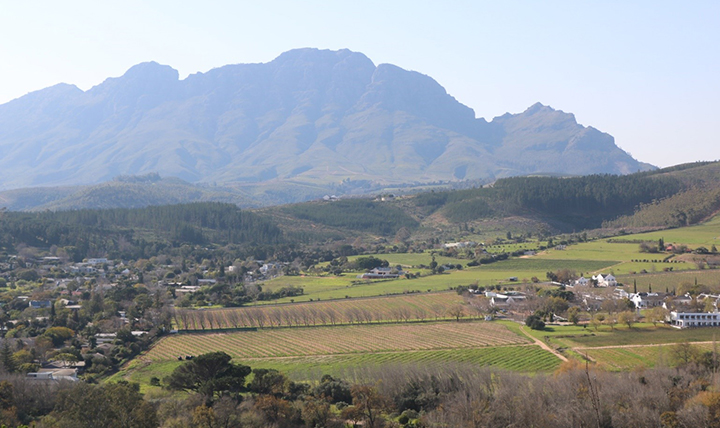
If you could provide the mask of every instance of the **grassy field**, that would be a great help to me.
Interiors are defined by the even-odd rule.
[[[594,260],[556,259],[545,259],[530,257],[532,258],[514,258],[493,263],[483,267],[484,270],[497,270],[516,273],[520,271],[529,271],[533,272],[544,271],[555,271],[561,269],[569,269],[574,270],[579,273],[582,272],[593,272],[602,270],[619,263],[618,261]]]
[[[164,337],[144,357],[153,361],[171,360],[180,355],[198,355],[203,353],[222,350],[238,359],[383,352],[465,348],[508,345],[528,343],[527,338],[516,335],[502,325],[490,322],[429,322],[423,323],[285,328],[226,333],[192,334],[182,334]]]
[[[624,236],[623,239],[638,239],[656,242],[662,238],[666,244],[685,244],[693,248],[704,246],[709,249],[713,245],[720,245],[720,215],[705,223],[699,225],[665,230],[653,232]]]
[[[638,291],[648,291],[650,285],[654,291],[663,291],[667,288],[670,292],[675,288],[684,283],[694,284],[697,279],[697,283],[715,287],[720,287],[720,270],[702,270],[700,271],[695,270],[691,271],[665,272],[630,275],[622,275],[617,277],[618,281],[626,284],[626,289],[632,289],[632,285],[635,280],[637,284]]]
[[[417,253],[390,253],[372,254],[372,256],[383,260],[387,260],[391,266],[398,265],[398,264],[406,268],[416,268],[422,265],[429,266],[432,260],[432,254],[429,252]],[[435,260],[439,265],[448,264],[466,264],[471,260],[465,259],[461,259],[450,257],[435,255]],[[349,256],[348,261],[353,261],[360,257],[367,257],[367,255]]]
[[[411,279],[402,278],[393,280],[365,281],[360,281],[353,276],[346,275],[341,277],[289,276],[281,277],[262,283],[264,289],[272,290],[286,286],[304,287],[304,295],[281,299],[264,303],[288,303],[292,300],[296,302],[305,302],[311,299],[316,300],[342,299],[346,297],[363,297],[380,296],[390,294],[400,294],[413,291],[427,292],[432,291],[445,291],[461,285],[465,286],[476,283],[482,286],[500,284],[511,286],[515,284],[508,278],[515,277],[529,281],[534,275],[544,280],[547,270],[541,269],[530,270],[493,268],[493,264],[459,270],[453,270],[437,275],[429,275]]]
[[[660,345],[646,346],[640,345],[629,347],[616,347],[596,349],[586,349],[582,350],[582,354],[586,355],[594,361],[600,366],[612,371],[629,370],[640,367],[673,366],[673,352],[672,345]],[[713,344],[705,343],[695,345],[700,351],[713,351]]]

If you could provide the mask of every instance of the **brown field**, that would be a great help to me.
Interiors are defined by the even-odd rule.
[[[172,360],[182,355],[195,355],[216,351],[224,351],[238,359],[345,354],[451,349],[528,344],[529,340],[514,333],[501,324],[488,322],[446,322],[316,327],[268,328],[259,330],[223,333],[199,333],[174,335],[162,338],[144,357],[152,361]]]
[[[463,317],[471,314],[470,308],[463,304],[463,298],[454,292],[425,294],[412,294],[372,298],[312,302],[284,305],[202,310],[176,310],[174,318],[175,324],[179,330],[207,330],[256,327],[304,326],[350,324],[367,324],[375,322],[422,320],[435,320],[453,317],[449,313],[451,309],[462,309]]]

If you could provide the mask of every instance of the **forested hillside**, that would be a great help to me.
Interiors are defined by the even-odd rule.
[[[410,230],[474,224],[479,225],[486,221],[501,221],[508,218],[523,218],[533,220],[532,227],[537,228],[539,223],[547,231],[568,232],[604,227],[673,227],[694,224],[701,221],[720,208],[720,163],[700,163],[676,166],[664,170],[638,173],[624,176],[610,175],[595,175],[576,177],[514,177],[497,180],[492,186],[462,190],[429,192],[388,201],[353,200],[334,202],[297,204],[263,211],[279,219],[281,226],[288,221],[287,216],[331,227],[391,236],[402,227]]]
[[[6,212],[0,223],[0,247],[12,247],[22,244],[36,247],[47,248],[53,246],[64,247],[72,259],[81,259],[93,253],[109,253],[114,256],[124,257],[149,245],[214,244],[276,244],[282,241],[282,232],[274,223],[251,212],[241,210],[232,204],[214,203],[195,203],[189,204],[129,209],[87,210],[34,213]]]

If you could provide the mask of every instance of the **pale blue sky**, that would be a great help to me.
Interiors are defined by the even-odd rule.
[[[665,1],[395,1],[167,1],[0,1],[0,103],[60,82],[72,83],[86,90],[108,77],[121,75],[135,63],[152,60],[175,67],[182,76],[227,64],[269,61],[283,52],[298,47],[345,48],[364,53],[377,64],[387,62],[432,76],[452,95],[487,120],[506,112],[519,113],[537,101],[576,115],[578,121],[614,135],[617,144],[640,160],[663,166],[692,161],[720,159],[720,145],[716,129],[720,97],[720,1],[671,2]]]

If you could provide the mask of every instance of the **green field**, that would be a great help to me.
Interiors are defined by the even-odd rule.
[[[390,253],[372,254],[371,256],[388,261],[390,265],[401,265],[406,268],[415,268],[421,265],[429,266],[432,260],[432,255],[429,251],[422,253]],[[439,265],[448,264],[457,264],[459,263],[465,265],[471,260],[467,259],[462,259],[437,255],[435,255],[435,260]],[[366,257],[369,255],[349,256],[348,261],[353,261],[360,257]]]
[[[514,283],[508,279],[516,276],[521,282],[526,279],[528,283],[533,276],[544,279],[547,271],[543,269],[530,270],[512,269],[503,270],[495,268],[490,265],[448,271],[442,274],[424,276],[412,279],[403,278],[392,280],[362,281],[349,274],[340,277],[296,276],[284,276],[262,283],[264,289],[272,290],[287,286],[303,287],[306,294],[264,303],[288,303],[292,300],[298,302],[321,299],[341,299],[347,297],[367,297],[391,294],[400,294],[413,291],[425,292],[430,291],[443,291],[460,286],[465,286],[476,283],[482,286],[501,284],[512,286]]]
[[[720,246],[720,216],[717,216],[709,221],[699,225],[638,234],[623,236],[623,239],[638,239],[656,242],[662,238],[666,244],[685,244],[693,248],[704,246],[709,249],[712,245],[716,245]]]
[[[672,366],[673,360],[671,345],[662,345],[644,346],[640,345],[631,347],[617,347],[594,349],[585,349],[581,352],[601,366],[611,370],[628,370],[635,369],[639,367]],[[713,344],[707,343],[703,343],[694,345],[702,351],[710,351],[714,349]]]
[[[351,376],[358,370],[391,365],[421,365],[425,367],[437,366],[445,368],[453,364],[472,365],[478,367],[491,367],[500,369],[527,373],[546,372],[555,370],[561,362],[557,357],[535,345],[478,348],[400,352],[371,353],[350,355],[330,355],[303,357],[253,359],[235,359],[236,362],[255,368],[275,369],[284,373],[294,380],[303,381],[317,381],[325,374],[342,377]],[[134,361],[130,366],[113,376],[112,380],[119,380],[123,379],[139,383],[143,393],[160,394],[162,388],[150,386],[150,378],[155,377],[161,379],[170,374],[182,362],[175,360],[148,362],[141,359]]]
[[[648,291],[650,285],[654,291],[665,291],[666,288],[670,291],[684,283],[693,284],[697,280],[698,284],[701,284],[720,288],[720,270],[694,270],[692,271],[668,272],[628,275],[617,276],[617,280],[626,285],[626,289],[631,290],[634,282],[637,284],[638,291]]]
[[[514,258],[493,263],[482,267],[483,270],[496,270],[509,272],[530,271],[534,272],[543,271],[556,271],[562,269],[569,269],[578,272],[594,272],[602,270],[619,263],[618,261],[597,260],[553,259],[545,259],[532,257],[530,258]]]

